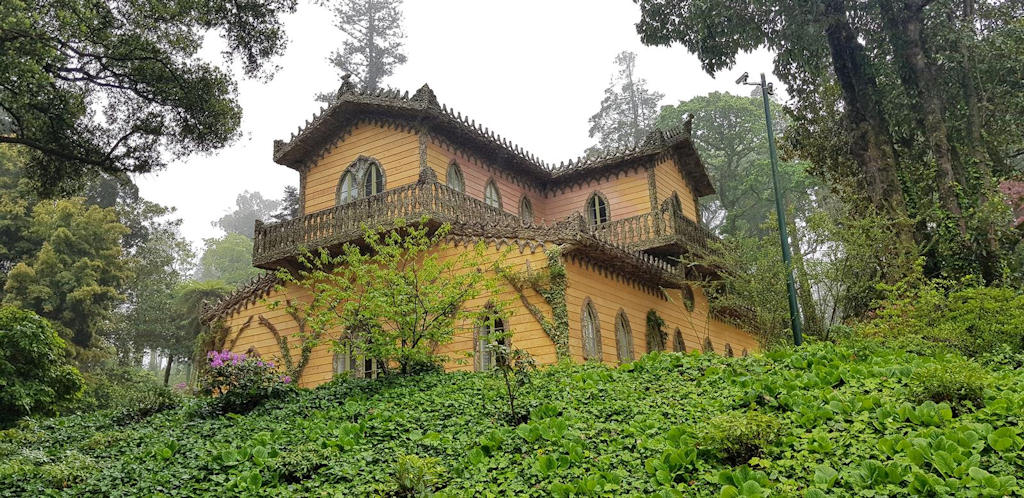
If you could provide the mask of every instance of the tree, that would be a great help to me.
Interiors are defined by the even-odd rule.
[[[82,391],[83,382],[81,374],[67,362],[65,345],[50,323],[33,312],[4,305],[0,310],[0,387],[0,428],[23,416],[37,414],[55,414],[61,406],[75,399]]]
[[[338,351],[354,352],[379,361],[384,369],[392,362],[399,364],[401,374],[411,373],[421,366],[435,364],[434,347],[451,341],[457,323],[481,323],[502,316],[505,303],[497,298],[499,263],[485,258],[483,243],[448,257],[439,254],[438,249],[451,229],[447,224],[432,232],[424,222],[408,225],[402,220],[397,220],[393,230],[367,229],[364,236],[365,250],[353,244],[346,244],[338,256],[332,256],[325,251],[300,257],[301,270],[294,274],[284,269],[276,273],[287,284],[293,284],[311,293],[310,302],[289,299],[275,304],[286,306],[289,312],[301,316],[307,329],[306,336],[301,338],[303,350],[312,347],[331,333],[340,332],[333,340]],[[464,304],[485,293],[493,297],[489,306],[468,310]]]
[[[174,326],[165,330],[163,336],[159,342],[159,349],[167,358],[163,381],[166,386],[169,381],[172,365],[175,360],[186,360],[192,358],[196,353],[205,354],[205,350],[200,352],[195,351],[197,338],[202,334],[206,327],[199,321],[205,304],[214,302],[231,292],[232,288],[219,281],[200,282],[188,281],[179,285],[174,289],[172,302]]]
[[[280,208],[274,213],[270,215],[270,219],[276,222],[286,221],[286,220],[298,218],[301,213],[300,196],[297,188],[290,185],[284,188],[283,196],[280,202]]]
[[[17,0],[0,5],[0,74],[6,75],[0,89],[0,143],[16,143],[29,153],[30,175],[43,191],[51,193],[100,171],[109,174],[148,172],[163,167],[167,161],[193,153],[218,149],[237,136],[242,111],[236,100],[236,84],[230,73],[198,57],[205,38],[211,31],[220,34],[227,46],[223,52],[229,60],[238,60],[246,76],[267,76],[266,61],[284,51],[286,39],[280,15],[295,11],[296,0],[247,0],[233,3],[219,0],[170,0],[158,3],[104,2],[73,0]]]
[[[962,0],[958,2],[887,1],[862,4],[840,0],[825,0],[804,6],[782,2],[740,4],[717,1],[698,3],[687,0],[640,0],[642,17],[636,28],[645,44],[666,45],[679,41],[698,56],[709,74],[733,65],[737,52],[765,47],[776,52],[776,75],[788,86],[793,122],[787,133],[792,150],[815,165],[815,172],[828,179],[831,187],[867,217],[879,212],[904,252],[913,257],[920,251],[926,258],[925,274],[953,276],[979,272],[990,282],[999,279],[1008,253],[1017,242],[1008,233],[1004,209],[992,202],[996,181],[1009,175],[1013,159],[1024,147],[1020,133],[1024,96],[1019,90],[1019,69],[1024,67],[1024,42],[1019,25],[1024,9],[1020,2]],[[884,278],[892,282],[903,276],[888,271]]]
[[[369,91],[378,89],[385,78],[392,75],[395,68],[407,61],[406,56],[401,52],[405,35],[402,28],[401,0],[337,0],[334,6],[335,26],[348,37],[342,42],[342,49],[333,52],[328,61],[343,75],[348,74],[355,79],[354,83]],[[318,100],[331,102],[334,98],[334,91],[318,95]]]
[[[24,174],[25,153],[13,146],[0,144],[0,301],[3,296],[3,288],[8,272],[19,262],[31,257],[38,249],[32,238],[27,236],[31,223],[31,215],[30,208],[37,202]]]
[[[222,229],[228,234],[240,234],[250,239],[254,238],[255,220],[264,220],[272,218],[274,214],[282,205],[281,201],[270,199],[264,199],[260,192],[253,192],[245,191],[236,197],[236,206],[235,210],[223,216],[210,224]]]
[[[119,291],[130,275],[122,258],[120,239],[128,230],[118,222],[115,210],[85,205],[82,197],[53,201],[41,201],[32,208],[31,226],[27,235],[39,243],[40,250],[30,259],[19,263],[8,273],[5,289],[4,303],[32,310],[53,322],[62,336],[69,339],[74,346],[83,349],[91,347],[96,334],[110,317],[113,309],[124,297]]]
[[[665,95],[647,90],[647,81],[635,75],[636,53],[625,51],[616,56],[615,63],[619,66],[619,70],[605,90],[600,110],[588,119],[590,124],[589,137],[598,137],[598,143],[587,150],[587,154],[596,154],[640,143],[653,126],[658,112],[657,105]]]
[[[197,278],[202,281],[219,280],[229,285],[238,285],[260,274],[263,271],[252,266],[252,259],[253,241],[243,235],[235,233],[230,233],[222,238],[210,238],[204,240],[205,248],[200,260]]]

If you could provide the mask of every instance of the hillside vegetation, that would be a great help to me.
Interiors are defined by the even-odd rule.
[[[369,381],[345,378],[262,405],[247,415],[203,417],[201,398],[138,421],[107,412],[30,422],[0,433],[0,494],[159,495],[243,494],[269,496],[325,495],[413,495],[433,492],[440,496],[581,495],[735,496],[1020,495],[1024,469],[1020,417],[1024,409],[1024,375],[1015,364],[986,366],[951,352],[926,357],[887,348],[876,341],[858,340],[837,344],[825,343],[742,358],[725,358],[711,354],[653,354],[616,369],[594,364],[555,366],[536,373],[521,402],[531,408],[528,422],[516,426],[506,422],[503,383],[498,376],[478,373],[430,374]],[[1014,361],[1011,353],[995,360]]]

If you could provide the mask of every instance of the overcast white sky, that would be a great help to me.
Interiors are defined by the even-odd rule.
[[[412,92],[427,82],[440,100],[552,163],[578,156],[593,142],[588,136],[588,117],[596,111],[614,68],[613,58],[622,49],[638,53],[637,71],[648,80],[649,88],[665,94],[664,105],[715,91],[748,93],[750,89],[733,84],[742,71],[771,73],[771,53],[761,52],[741,55],[735,68],[712,77],[703,72],[697,59],[681,47],[643,47],[634,27],[640,16],[638,7],[630,0],[521,0],[514,2],[475,0],[405,0],[406,62],[385,84]],[[178,209],[177,215],[184,219],[183,233],[199,249],[203,238],[222,235],[209,223],[232,209],[236,195],[244,190],[259,191],[266,197],[279,198],[285,185],[298,185],[298,173],[272,162],[272,140],[285,139],[320,107],[313,99],[314,93],[337,88],[339,77],[325,59],[343,40],[327,9],[301,2],[297,12],[285,20],[290,40],[286,54],[276,62],[282,68],[271,81],[240,80],[239,97],[243,112],[242,139],[210,156],[195,157],[173,164],[165,171],[136,177],[144,198]]]

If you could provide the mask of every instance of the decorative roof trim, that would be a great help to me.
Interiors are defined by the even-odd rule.
[[[250,304],[254,304],[260,299],[268,295],[281,281],[274,272],[265,272],[242,284],[234,291],[214,303],[205,303],[200,314],[200,321],[204,324],[209,324],[216,320],[230,315]]]
[[[296,169],[338,140],[339,130],[345,130],[361,117],[371,115],[413,123],[415,127],[423,126],[485,151],[495,163],[549,184],[572,183],[597,172],[639,160],[648,160],[669,152],[693,183],[698,196],[713,194],[714,190],[691,140],[692,115],[679,127],[669,130],[651,130],[640,143],[591,157],[579,157],[558,164],[548,163],[484,126],[439,102],[430,87],[425,84],[411,96],[394,89],[370,91],[358,90],[345,79],[333,102],[316,113],[292,134],[288,141],[275,140],[272,154],[275,162]]]

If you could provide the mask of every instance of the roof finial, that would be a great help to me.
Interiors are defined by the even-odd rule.
[[[342,83],[337,92],[337,97],[347,93],[353,93],[355,90],[355,84],[350,81],[351,73],[346,73],[341,77]]]
[[[432,89],[425,83],[423,86],[419,88],[411,98],[412,101],[423,102],[429,106],[439,108],[440,105]]]

